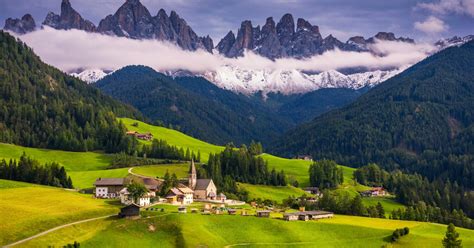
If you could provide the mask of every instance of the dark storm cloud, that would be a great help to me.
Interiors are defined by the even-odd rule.
[[[236,31],[243,20],[251,20],[254,25],[263,25],[267,17],[273,16],[276,23],[284,13],[292,13],[295,18],[302,17],[319,26],[323,36],[332,34],[342,40],[354,35],[372,36],[379,31],[390,31],[402,36],[408,36],[419,39],[427,38],[424,33],[414,28],[414,24],[426,21],[428,17],[437,13],[432,13],[426,8],[419,8],[420,4],[436,7],[439,2],[450,0],[434,1],[427,1],[399,0],[395,1],[375,0],[358,1],[350,0],[250,0],[233,1],[225,0],[142,0],[141,2],[148,8],[152,15],[156,14],[161,7],[168,12],[175,9],[179,15],[184,18],[199,35],[209,34],[217,42],[230,30]],[[60,0],[0,0],[0,19],[4,20],[8,17],[20,17],[26,13],[31,13],[38,24],[42,22],[48,11],[60,12]],[[107,15],[113,14],[125,0],[70,0],[73,6],[83,17],[92,21],[96,24]],[[448,29],[437,35],[441,36],[462,35],[473,33],[473,17],[454,11],[444,11],[442,18]],[[469,2],[473,0],[461,0]]]

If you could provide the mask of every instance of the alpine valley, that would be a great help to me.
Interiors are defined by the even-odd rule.
[[[282,1],[264,0],[260,3],[209,0],[195,1],[91,1],[69,0],[54,1],[0,0],[0,16],[27,13],[20,18],[7,18],[0,34],[0,220],[0,246],[5,247],[400,247],[474,247],[474,36],[469,34],[474,14],[471,2],[442,0],[414,3],[379,3],[369,0],[357,2]],[[174,8],[187,15],[187,21],[174,10],[168,12],[159,5]],[[461,32],[461,36],[441,38],[454,32]],[[347,38],[342,41],[325,30]],[[290,10],[306,18],[294,18]],[[413,37],[394,35],[393,30]],[[267,16],[280,13],[279,20]],[[46,16],[40,24],[34,20]]]

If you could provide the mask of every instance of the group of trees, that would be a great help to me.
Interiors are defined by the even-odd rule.
[[[392,233],[391,240],[392,242],[396,242],[399,238],[408,234],[409,234],[409,228],[407,227],[403,227],[405,228],[397,229]]]
[[[418,174],[405,174],[398,170],[393,171],[389,173],[375,164],[371,164],[357,169],[354,173],[354,177],[356,181],[362,184],[383,186],[389,191],[395,193],[397,201],[406,205],[413,206],[419,202],[424,202],[427,206],[437,207],[448,212],[463,210],[466,215],[470,217],[474,216],[474,192],[465,187],[459,185],[456,181],[453,184],[450,180],[442,181],[440,180],[430,181],[426,178]]]
[[[447,224],[452,223],[457,226],[472,229],[474,229],[474,221],[465,215],[463,211],[455,209],[451,211],[437,207],[427,205],[423,202],[418,202],[413,206],[409,206],[405,208],[401,208],[397,210],[392,211],[390,217],[391,219],[408,220],[412,220],[426,222],[434,222],[438,223]]]
[[[131,150],[130,153],[121,152],[113,155],[113,158],[111,163],[110,168],[119,168],[133,166],[145,165],[154,164],[171,163],[175,160],[183,161],[189,161],[193,160],[197,162],[201,161],[201,154],[199,150],[196,154],[188,148],[185,150],[182,148],[178,148],[177,146],[169,145],[166,140],[158,139],[154,139],[151,145],[144,144],[140,146],[135,146],[135,150]]]
[[[365,207],[363,203],[360,194],[353,198],[346,194],[336,194],[328,190],[324,190],[323,195],[318,201],[314,201],[305,195],[297,198],[291,196],[283,201],[283,206],[289,207],[294,209],[298,209],[300,207],[305,207],[306,210],[324,210],[329,211],[340,214],[354,215],[359,216],[364,216],[376,218],[385,218],[385,211],[383,207],[380,203],[374,206]]]
[[[139,183],[134,181],[131,181],[127,186],[127,190],[129,193],[134,203],[138,203],[139,198],[143,197],[148,191],[144,184]]]
[[[245,145],[238,149],[231,144],[226,146],[223,152],[216,154],[210,154],[208,163],[202,166],[198,172],[200,177],[207,178],[212,178],[217,185],[221,186],[225,186],[225,179],[227,176],[233,180],[245,183],[281,186],[287,185],[286,177],[283,171],[278,172],[273,169],[269,171],[267,163],[264,159],[251,152]]]
[[[18,161],[12,159],[8,162],[4,159],[0,161],[0,178],[3,179],[27,182],[32,183],[67,188],[71,188],[73,187],[71,178],[67,176],[65,168],[56,163],[47,163],[43,165],[36,160],[30,158],[23,154]]]
[[[261,143],[252,142],[249,147],[243,145],[239,148],[235,148],[233,144],[228,144],[225,149],[221,153],[209,155],[208,163],[199,167],[197,171],[200,178],[212,178],[217,187],[229,197],[234,197],[244,201],[248,200],[248,192],[237,185],[237,182],[279,186],[287,186],[287,180],[284,171],[269,170],[267,163],[264,159],[258,156],[263,153],[263,149]]]
[[[104,150],[111,153],[133,149],[133,140],[125,136],[126,128],[116,120],[116,115],[142,119],[141,114],[132,108],[102,94],[96,89],[77,79],[66,74],[55,68],[45,64],[33,52],[30,48],[5,32],[0,31],[0,80],[0,142],[11,143],[25,146],[77,151]]]
[[[163,159],[184,160],[189,161],[193,160],[197,162],[201,161],[201,156],[200,151],[196,154],[188,148],[185,150],[182,148],[178,148],[177,146],[169,145],[166,140],[158,139],[153,139],[152,144],[150,145],[144,145],[138,152],[138,156],[154,158]]]
[[[320,160],[322,161],[317,161],[312,164],[309,169],[309,173],[310,185],[315,187],[319,187],[321,189],[331,188],[335,188],[343,182],[343,172],[341,167],[340,169],[334,161],[326,160]]]

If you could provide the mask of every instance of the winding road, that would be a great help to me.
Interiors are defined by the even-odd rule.
[[[13,243],[3,246],[5,248],[12,247],[17,245],[31,240],[45,235],[52,232],[56,231],[60,229],[78,224],[107,218],[117,216],[116,214],[114,215],[110,215],[92,218],[74,222],[55,227],[37,234],[33,236],[26,238],[22,240],[17,241]]]

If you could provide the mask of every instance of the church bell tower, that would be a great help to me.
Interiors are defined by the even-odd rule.
[[[196,170],[194,160],[192,160],[191,163],[189,171],[188,182],[188,187],[194,190],[196,186],[197,178]]]

